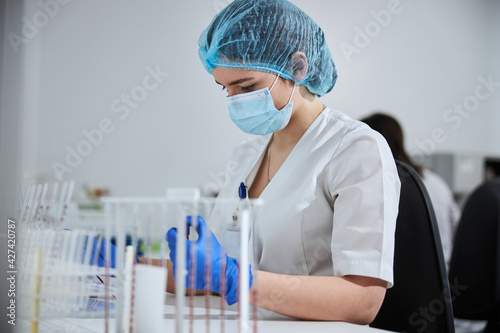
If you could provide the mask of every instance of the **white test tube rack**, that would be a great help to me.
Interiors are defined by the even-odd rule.
[[[215,207],[214,199],[196,198],[188,201],[162,197],[144,198],[103,198],[107,223],[100,226],[87,226],[69,231],[64,229],[64,216],[74,188],[73,182],[50,186],[46,185],[31,186],[27,190],[20,220],[24,229],[21,264],[23,268],[22,284],[25,292],[21,297],[21,303],[32,307],[37,304],[36,318],[28,317],[28,322],[37,322],[42,333],[44,319],[52,319],[70,316],[104,318],[102,332],[130,333],[136,331],[137,313],[134,309],[134,287],[135,261],[125,263],[125,247],[131,245],[135,256],[141,240],[146,240],[146,263],[153,263],[153,259],[166,269],[168,254],[168,245],[165,240],[165,234],[173,226],[179,231],[179,239],[186,239],[186,216],[191,216],[194,222],[199,214],[204,217],[210,229],[218,236],[224,224],[224,218],[229,218],[238,204],[237,200],[218,200],[218,207],[229,207],[227,214],[219,214],[219,219],[209,218]],[[186,296],[185,271],[181,269],[176,272],[176,308],[169,326],[161,332],[185,333],[189,332],[234,331],[235,324],[239,333],[257,332],[256,316],[250,319],[249,288],[239,288],[239,303],[237,316],[225,314],[225,301],[221,301],[221,311],[210,306],[209,293],[206,293],[205,312],[204,317],[194,313],[192,295]],[[248,212],[241,211],[240,267],[256,266],[253,261],[251,237],[254,217]],[[177,257],[178,267],[185,267],[186,253],[186,242],[177,242]],[[238,277],[240,286],[249,286],[248,269],[241,269]],[[97,267],[97,255],[100,249],[101,241],[105,249],[104,267]],[[116,246],[115,268],[110,267],[111,242],[113,238]],[[37,261],[42,267],[32,267],[35,253],[42,258]],[[99,306],[89,307],[89,299],[95,299]],[[97,252],[84,251],[98,244]],[[261,201],[253,201],[254,207],[260,205]],[[214,330],[214,321],[221,327]],[[98,307],[102,308],[100,312],[94,311]],[[38,291],[32,291],[35,284]]]
[[[238,200],[220,200],[216,203],[215,199],[197,198],[190,200],[178,200],[162,197],[151,198],[107,198],[103,200],[109,220],[109,230],[121,235],[120,239],[125,239],[124,231],[130,233],[133,228],[140,231],[131,238],[137,237],[149,240],[161,234],[159,248],[161,253],[156,253],[156,258],[145,258],[146,262],[152,262],[159,259],[165,268],[168,255],[168,245],[165,240],[166,232],[173,227],[177,228],[178,240],[186,239],[188,231],[186,227],[186,218],[190,215],[193,222],[192,232],[196,229],[196,223],[198,214],[203,217],[211,230],[217,235],[224,224],[222,220],[210,220],[214,209],[226,208],[227,212],[218,215],[230,218],[238,204]],[[170,314],[175,320],[169,322],[171,327],[164,327],[164,332],[188,333],[186,332],[213,332],[214,322],[221,326],[214,331],[225,331],[225,326],[232,327],[226,331],[233,331],[235,326],[240,333],[257,332],[256,316],[251,317],[249,288],[239,288],[239,302],[237,315],[225,315],[225,301],[221,301],[221,309],[215,309],[206,306],[204,316],[199,315],[200,309],[193,309],[192,294],[186,292],[186,269],[178,269],[176,273],[175,312]],[[253,257],[251,241],[253,223],[251,211],[241,211],[240,256],[239,263],[240,267],[247,267],[251,264],[255,268]],[[186,242],[178,241],[176,251],[177,267],[186,267]],[[135,216],[139,210],[142,218],[137,219],[135,227],[123,223],[124,215],[130,214],[131,210]],[[249,269],[241,269],[238,277],[240,286],[249,286]],[[117,240],[117,271],[122,272],[120,255],[125,249]],[[117,307],[127,309],[124,313],[128,313],[129,306],[123,298],[117,298]],[[147,249],[145,255],[150,255],[151,244],[145,244]],[[130,332],[122,326],[117,332]],[[252,204],[257,207],[262,202],[254,200]],[[123,318],[117,318],[117,324],[123,323]],[[150,216],[156,211],[162,211],[157,216]],[[204,297],[213,297],[207,292]],[[196,246],[194,240],[190,246]],[[138,238],[132,241],[138,243]],[[210,305],[208,299],[205,305]],[[154,207],[163,207],[159,210]],[[129,291],[124,295],[130,295]],[[144,210],[145,215],[141,215]],[[204,325],[199,324],[204,321]]]

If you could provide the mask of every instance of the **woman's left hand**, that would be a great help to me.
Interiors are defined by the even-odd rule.
[[[229,257],[224,251],[213,233],[209,230],[207,225],[201,216],[198,216],[195,226],[198,234],[198,240],[194,241],[185,240],[186,244],[186,269],[187,273],[186,280],[186,284],[187,288],[210,290],[218,293],[224,296],[228,304],[232,304],[238,301],[238,276],[239,266],[237,260]],[[168,231],[166,237],[170,251],[170,258],[173,264],[174,277],[177,278],[175,273],[177,268],[176,257],[176,248],[178,237],[177,229],[173,228]],[[186,216],[186,223],[188,227],[193,226],[192,216]],[[252,284],[252,274],[249,266],[249,289]],[[194,256],[194,266],[191,261]],[[194,277],[194,284],[191,283]],[[208,285],[207,276],[210,284]]]

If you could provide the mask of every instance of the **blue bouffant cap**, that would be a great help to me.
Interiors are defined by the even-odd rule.
[[[264,71],[277,74],[286,79],[292,80],[298,85],[305,85],[311,93],[322,96],[332,90],[337,78],[337,73],[333,59],[326,43],[323,31],[311,18],[296,6],[285,0],[235,0],[216,15],[208,27],[201,35],[199,39],[199,56],[204,66],[209,73],[216,67]],[[294,57],[297,51],[305,54],[307,63],[299,57]],[[307,74],[300,80],[305,70]]]

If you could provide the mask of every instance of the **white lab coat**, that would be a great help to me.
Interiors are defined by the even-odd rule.
[[[294,148],[279,170],[260,196],[264,203],[256,213],[255,220],[256,251],[259,270],[294,275],[336,276],[357,275],[373,277],[387,281],[388,287],[392,286],[395,224],[398,212],[400,183],[393,157],[384,138],[364,124],[352,119],[340,112],[326,108],[311,125]],[[259,168],[271,135],[254,138],[239,145],[234,152],[227,166],[226,182],[218,198],[237,198],[239,183],[243,182],[250,187]]]

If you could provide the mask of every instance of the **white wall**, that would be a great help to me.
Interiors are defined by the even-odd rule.
[[[392,15],[390,23],[381,29],[379,34],[370,39],[370,44],[349,59],[345,57],[340,46],[344,42],[355,46],[356,28],[363,30],[376,22],[371,11],[387,10],[389,1],[377,1],[375,5],[371,2],[367,2],[341,6],[336,10],[322,12],[317,10],[319,23],[325,28],[340,74],[338,86],[325,100],[332,105],[357,118],[367,115],[375,109],[391,113],[401,120],[407,135],[407,145],[411,152],[418,153],[422,150],[414,141],[428,141],[434,129],[442,129],[444,138],[435,144],[435,151],[477,151],[485,146],[485,139],[480,130],[485,125],[477,114],[481,112],[488,116],[490,112],[485,105],[460,124],[443,120],[446,111],[456,103],[462,103],[464,99],[475,91],[478,76],[487,76],[491,71],[488,56],[490,39],[486,36],[492,24],[488,17],[492,1],[401,1],[397,14]],[[430,143],[423,150],[431,151]],[[457,125],[455,130],[451,125]]]
[[[66,145],[76,150],[85,138],[81,131],[95,129],[104,118],[111,120],[115,131],[106,135],[100,145],[93,147],[92,152],[70,173],[65,173],[65,178],[73,178],[80,181],[97,181],[110,182],[116,195],[162,195],[167,186],[200,186],[210,180],[209,172],[222,170],[233,146],[230,141],[239,142],[243,136],[231,124],[226,112],[224,99],[210,76],[203,70],[197,55],[197,38],[216,11],[211,2],[198,1],[198,8],[183,2],[159,1],[75,1],[67,4],[43,32],[41,107],[39,152],[38,156],[40,171],[54,176],[51,164],[55,161],[64,165],[67,154]],[[130,94],[135,86],[142,85],[149,69],[157,69],[169,75],[129,114],[112,112],[127,105],[122,102],[113,107],[113,102],[123,94]],[[154,84],[155,80],[148,80],[148,84]]]
[[[488,42],[491,46],[488,53],[489,55],[489,62],[491,65],[491,71],[493,72],[493,76],[497,78],[497,81],[500,81],[500,55],[500,20],[498,19],[500,16],[500,1],[491,1],[490,23],[491,21],[492,23],[488,33],[489,41]],[[485,117],[485,134],[487,141],[487,150],[493,155],[497,157],[500,155],[500,92],[495,94],[491,101],[489,117]]]
[[[79,185],[90,180],[111,183],[115,195],[161,195],[168,186],[200,186],[217,182],[233,147],[245,137],[229,120],[223,93],[201,66],[197,53],[197,38],[226,0],[194,0],[188,1],[74,0],[61,5],[58,11],[23,48],[38,48],[40,77],[39,92],[31,85],[34,95],[39,94],[38,129],[26,134],[24,154],[36,154],[36,169],[28,166],[22,171],[36,173],[41,178],[55,178],[53,162],[66,166],[67,146],[75,150],[86,138],[81,131],[95,129],[106,118],[113,128],[79,163],[75,163],[62,178],[78,180]],[[375,110],[384,110],[398,117],[405,127],[409,151],[419,152],[416,141],[430,140],[432,131],[441,127],[443,139],[433,143],[435,151],[462,151],[500,156],[499,116],[500,91],[496,91],[466,118],[460,116],[461,124],[443,120],[446,110],[475,93],[479,76],[487,77],[492,73],[494,81],[500,81],[500,66],[496,60],[500,54],[499,2],[487,0],[401,1],[388,22],[372,33],[367,46],[356,44],[356,29],[377,28],[373,12],[389,11],[389,1],[294,0],[294,2],[316,20],[324,30],[339,71],[339,79],[333,91],[323,99],[325,103],[358,119]],[[147,68],[157,67],[169,74],[123,121],[113,110],[113,102],[122,95],[137,91],[148,73]],[[341,49],[347,45],[358,46],[359,52],[348,58]]]

